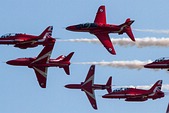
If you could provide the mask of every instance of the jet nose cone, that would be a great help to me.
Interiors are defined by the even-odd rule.
[[[101,97],[103,98],[107,98],[107,94],[106,94]]]
[[[104,96],[103,94],[102,98],[106,98],[105,94]]]
[[[145,66],[144,64],[144,68],[150,68],[150,64],[146,64]]]
[[[74,31],[75,30],[75,26],[70,26],[66,27],[66,30]]]
[[[9,61],[7,61],[6,64],[12,65],[13,63],[13,61],[11,60]]]
[[[65,85],[64,87],[66,88],[70,88],[69,85]]]
[[[111,55],[116,55],[116,54],[115,50],[111,50],[109,47],[109,53],[113,54]]]

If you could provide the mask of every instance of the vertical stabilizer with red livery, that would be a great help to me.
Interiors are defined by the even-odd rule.
[[[134,21],[135,20],[130,20],[130,18],[126,19],[125,23],[124,23],[118,26],[121,27],[122,31],[118,33],[121,34],[126,33],[130,38],[132,41],[136,41],[135,40],[134,36],[132,32],[131,25]]]
[[[49,26],[39,35],[39,39],[44,39],[48,36],[52,36],[53,26]]]
[[[162,80],[158,80],[149,90],[150,91],[154,94],[161,91],[162,84]]]
[[[62,63],[66,65],[62,66],[59,66],[59,67],[64,69],[65,73],[68,75],[70,75],[70,71],[69,67],[70,63],[70,59],[71,59],[74,53],[75,52],[71,52],[70,54],[66,56],[66,57],[62,55],[57,58],[62,65]]]

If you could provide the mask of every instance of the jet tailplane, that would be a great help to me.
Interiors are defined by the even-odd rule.
[[[124,27],[124,29],[118,34],[123,34],[124,32],[129,36],[132,41],[136,41],[135,40],[134,36],[132,32],[131,25],[134,21],[135,20],[130,20],[130,18],[129,18],[127,19],[126,19],[125,23],[121,24],[120,27]]]
[[[70,62],[70,60],[72,57],[74,53],[75,52],[71,52],[69,55],[64,58],[61,62]],[[69,66],[71,64],[68,64],[68,66],[64,66],[60,68],[63,68],[66,74],[69,75],[70,75],[70,71]],[[61,56],[60,55],[60,57],[61,57]]]

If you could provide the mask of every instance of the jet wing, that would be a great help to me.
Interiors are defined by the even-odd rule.
[[[101,24],[106,24],[106,15],[105,6],[100,6],[98,10],[95,18],[94,23]]]
[[[44,48],[38,56],[32,63],[32,64],[35,63],[40,64],[44,64],[48,63],[53,49],[54,45],[54,43],[51,44],[44,47]]]
[[[125,94],[128,96],[132,98],[135,98],[146,97],[150,94],[152,93],[148,91],[149,92],[145,92],[141,94],[137,94],[133,93],[134,94],[130,93],[132,94]]]
[[[108,34],[106,33],[102,33],[100,34],[95,34],[100,41],[108,51],[110,53],[114,55],[117,53],[115,51],[113,45]]]
[[[146,97],[128,97],[130,98],[126,98],[125,101],[145,101],[149,99]]]
[[[82,89],[86,94],[88,98],[88,100],[89,100],[91,104],[94,109],[97,109],[97,106],[95,96],[94,89],[92,87],[94,83],[94,77],[95,69],[95,65],[92,65],[89,70],[86,78],[84,82],[83,83],[83,89]]]
[[[45,67],[33,67],[34,70],[38,81],[40,86],[43,88],[46,88],[47,74],[47,69],[49,68]]]
[[[83,84],[83,86],[88,87],[92,87],[94,83],[94,77],[95,69],[95,65],[92,65],[89,70],[86,78]]]
[[[89,101],[90,101],[90,103],[94,109],[97,109],[97,106],[95,96],[94,90],[91,88],[87,88],[89,89],[83,89],[87,96]]]
[[[38,56],[32,63],[32,64],[36,64],[34,65],[39,64],[47,64],[48,63],[54,46],[54,42],[53,44],[46,46],[44,48]],[[47,73],[47,67],[43,66],[39,67],[34,66],[33,68],[36,74],[36,76],[38,80],[39,84],[42,88],[46,88]]]
[[[148,98],[148,94],[144,93],[146,94],[126,94],[126,96],[129,96],[124,100],[127,101],[146,101]]]

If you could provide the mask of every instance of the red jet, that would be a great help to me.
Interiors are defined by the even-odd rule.
[[[94,77],[95,69],[95,65],[92,65],[89,70],[86,78],[84,82],[81,82],[81,84],[71,84],[65,85],[66,88],[75,89],[80,89],[85,92],[91,104],[94,109],[97,109],[97,106],[95,96],[94,90],[102,90],[106,89],[109,93],[112,92],[111,85],[112,77],[109,78],[107,83],[105,84],[107,85],[94,84]]]
[[[71,31],[84,32],[88,32],[92,34],[96,35],[96,36],[104,46],[110,53],[115,55],[116,53],[113,46],[109,36],[108,34],[111,33],[118,33],[119,35],[125,33],[130,37],[132,41],[135,41],[135,39],[130,26],[131,26],[131,25],[134,21],[135,20],[130,20],[130,18],[127,19],[126,22],[120,25],[107,24],[106,21],[106,15],[105,6],[100,6],[98,10],[95,18],[94,23],[89,23],[74,25],[67,27],[66,29]]]
[[[153,100],[155,99],[164,97],[164,92],[161,91],[162,81],[163,80],[161,80],[157,81],[149,90],[138,89],[134,88],[123,88],[117,89],[112,92],[108,94],[106,94],[103,96],[101,97],[106,98],[117,98],[119,99],[124,98],[126,102],[127,101],[145,101],[149,99],[153,99]]]
[[[158,69],[168,69],[169,72],[169,58],[165,57],[161,58],[160,58],[151,63],[144,65],[145,68],[149,68]]]
[[[47,36],[51,36],[52,34],[53,27],[51,26],[48,27],[38,36],[31,35],[19,33],[11,33],[4,35],[0,37],[0,44],[14,45],[14,47],[17,47],[21,49],[24,49],[36,47],[36,46],[41,45],[46,46],[44,45],[48,44],[48,40],[46,38]]]
[[[38,56],[33,58],[19,58],[15,60],[11,60],[6,62],[7,64],[17,66],[28,66],[29,68],[33,68],[36,74],[36,76],[40,86],[43,88],[46,88],[47,75],[47,71],[48,67],[56,67],[63,68],[67,75],[71,74],[70,73],[69,70],[70,60],[72,56],[75,53],[73,52],[68,55],[69,56],[64,56],[62,55],[55,59],[50,59],[51,54],[53,49],[54,43],[49,45],[48,45],[44,47],[44,48]],[[55,41],[54,39],[53,41]]]

